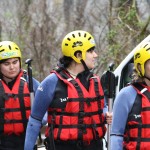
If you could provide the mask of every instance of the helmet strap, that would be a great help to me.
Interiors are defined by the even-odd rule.
[[[86,75],[86,80],[88,83],[89,79],[93,76],[93,74],[89,69],[83,59],[80,60],[83,65],[85,69]]]
[[[84,67],[85,71],[89,71],[89,69],[83,59],[80,60]]]
[[[150,82],[150,78],[144,75],[143,77],[149,80]]]

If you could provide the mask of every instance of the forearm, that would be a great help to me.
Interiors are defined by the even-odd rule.
[[[112,135],[111,138],[111,147],[110,145],[111,149],[112,150],[122,150],[123,148],[123,137],[118,135]]]
[[[39,133],[40,131],[41,126],[41,122],[31,117],[30,116],[26,131],[26,135],[25,142],[24,150],[33,150],[35,144]]]
[[[112,145],[111,150],[122,150],[123,148],[123,138],[125,130],[128,117],[129,114],[131,110],[135,100],[136,96],[136,91],[130,86],[128,86],[120,91],[120,92],[117,96],[114,103],[113,110],[113,118],[111,132],[111,141]]]

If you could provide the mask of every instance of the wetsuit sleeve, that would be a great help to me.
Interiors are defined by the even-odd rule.
[[[26,134],[25,143],[24,150],[33,150],[34,148],[34,146],[36,142],[36,140],[40,131],[41,126],[41,122],[39,120],[33,119],[31,116],[29,119],[28,125],[26,130]]]
[[[39,80],[38,82],[34,77],[33,80],[33,89],[35,94],[38,87],[40,84]],[[47,112],[46,112],[42,120],[42,125],[46,125],[47,123]]]
[[[33,89],[35,93],[37,89],[40,84],[40,82],[34,78],[32,78],[33,84]]]
[[[123,137],[127,120],[129,112],[131,111],[133,105],[137,94],[135,89],[131,86],[129,86],[124,88],[119,92],[119,93],[116,98],[114,102],[113,111],[113,118],[111,132],[111,150],[122,150],[123,148]]]
[[[46,112],[49,106],[53,99],[54,94],[58,79],[56,75],[54,74],[52,74],[50,75],[42,81],[37,90],[35,96],[35,98],[31,112],[31,114],[27,127],[26,134],[25,145],[24,150],[33,150],[33,148],[41,127],[42,119]]]
[[[48,112],[46,112],[42,120],[42,124],[43,126],[47,124],[47,122]]]

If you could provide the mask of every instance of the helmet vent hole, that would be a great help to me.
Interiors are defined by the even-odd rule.
[[[87,39],[90,40],[92,38],[90,37]]]
[[[9,48],[11,51],[11,46],[9,44]]]
[[[68,38],[67,37],[68,41],[72,41],[70,40],[72,39]]]
[[[84,37],[86,37],[86,33],[85,32]]]
[[[73,34],[72,35],[75,39],[75,35]]]
[[[147,44],[143,47],[145,48],[148,44]]]
[[[81,36],[81,33],[78,33],[79,37]]]
[[[67,42],[66,44],[65,42],[65,46],[68,46]]]
[[[146,50],[146,51],[150,50],[150,48],[149,48],[147,49]]]
[[[0,51],[1,52],[3,52],[5,50],[3,49],[1,50]]]
[[[14,49],[19,50],[17,47]]]

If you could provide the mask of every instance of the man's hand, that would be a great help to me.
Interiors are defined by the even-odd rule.
[[[107,124],[111,124],[112,123],[112,119],[113,113],[111,113],[107,112],[106,115],[106,120]]]

